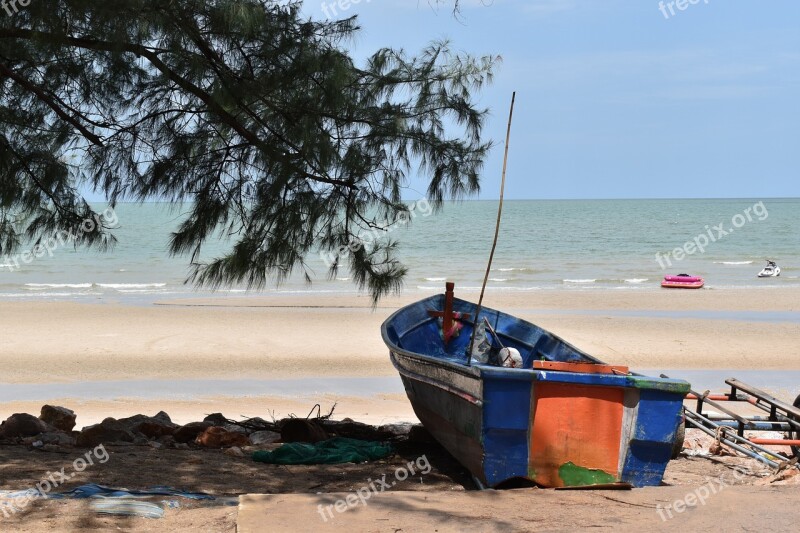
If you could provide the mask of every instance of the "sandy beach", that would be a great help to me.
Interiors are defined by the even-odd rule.
[[[616,531],[797,530],[800,490],[800,191],[797,169],[800,4],[679,0],[645,2],[292,0],[61,2],[0,0],[0,531],[311,533]]]
[[[4,333],[0,353],[4,363],[0,399],[0,420],[19,412],[38,413],[43,403],[65,406],[76,411],[78,429],[105,419],[167,411],[173,421],[181,425],[220,411],[229,418],[256,417],[275,420],[294,414],[304,418],[317,403],[323,414],[334,408],[336,419],[348,417],[375,425],[416,420],[380,336],[380,324],[398,307],[423,295],[408,294],[385,300],[374,310],[366,297],[340,296],[187,299],[144,306],[102,304],[6,302],[0,308]],[[298,513],[333,531],[367,530],[373,525],[458,530],[480,522],[482,530],[497,530],[507,509],[515,509],[530,496],[518,491],[473,496],[463,469],[436,446],[404,451],[389,463],[325,467],[292,467],[290,474],[213,450],[206,452],[111,446],[112,462],[70,483],[91,481],[112,486],[179,485],[219,496],[211,505],[183,501],[160,522],[139,518],[125,523],[136,531],[156,531],[168,524],[175,531],[257,529],[267,513],[273,526],[294,530]],[[767,385],[781,383],[784,399],[796,396],[800,330],[800,291],[767,289],[683,291],[542,291],[488,295],[485,304],[535,322],[601,359],[654,373],[667,370],[673,377],[696,376],[721,384],[728,373],[759,376]],[[614,514],[626,528],[648,523],[656,529],[665,527],[658,506],[701,490],[707,479],[724,479],[734,463],[759,473],[756,463],[742,458],[705,458],[688,455],[670,463],[665,480],[669,487],[608,496],[601,491],[541,492],[554,505],[582,506],[574,514],[575,526],[594,524],[597,505]],[[423,483],[407,483],[369,507],[369,512],[348,514],[330,523],[317,522],[317,505],[355,489],[359,484],[422,453],[430,454],[436,470]],[[21,531],[44,531],[59,523],[70,529],[102,530],[120,525],[119,519],[98,517],[82,501],[39,501],[8,523]],[[1,448],[5,490],[29,486],[45,471],[59,468],[67,455],[38,452],[19,445]],[[766,482],[756,473],[725,493],[725,501],[733,506],[760,497],[768,507],[768,494],[794,495],[793,487],[757,487]],[[465,502],[491,502],[493,512],[462,516],[456,511]],[[528,530],[529,513],[515,513],[511,530]],[[782,507],[773,504],[772,512],[777,522],[791,520]],[[432,507],[449,521],[427,523]],[[739,526],[753,522],[744,513],[732,518]],[[241,496],[247,493],[272,493],[281,498]],[[406,505],[412,514],[395,515],[397,505]],[[478,296],[467,291],[457,295],[472,301]]]
[[[14,386],[47,392],[47,402],[69,405],[79,413],[78,425],[92,423],[107,416],[121,416],[169,408],[176,421],[190,421],[214,411],[251,416],[305,414],[317,402],[325,407],[337,402],[337,414],[371,422],[414,419],[380,336],[380,324],[397,308],[424,295],[411,293],[383,300],[374,310],[369,299],[355,295],[277,296],[250,298],[213,298],[166,301],[147,306],[66,303],[3,302],[0,317],[4,333],[0,353],[7,392]],[[736,369],[798,370],[800,338],[800,290],[730,290],[688,291],[644,290],[628,291],[540,291],[488,294],[484,304],[510,312],[547,328],[578,347],[606,361],[648,371]],[[0,403],[0,418],[19,411],[38,412],[42,398],[20,398],[9,391]],[[326,379],[341,378],[334,387],[316,387]],[[477,300],[477,293],[456,292],[467,300]],[[113,392],[95,392],[102,385]],[[293,386],[273,387],[293,380]]]

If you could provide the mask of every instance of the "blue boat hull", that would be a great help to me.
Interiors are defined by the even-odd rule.
[[[523,356],[524,367],[512,369],[482,364],[468,365],[465,355],[472,327],[466,321],[460,334],[446,345],[441,338],[440,324],[427,312],[442,309],[444,298],[440,294],[399,310],[383,324],[382,334],[417,416],[434,437],[481,482],[492,487],[515,478],[525,478],[545,487],[555,487],[627,484],[636,487],[659,485],[671,454],[681,415],[682,401],[690,386],[685,381],[646,377],[630,374],[621,375],[532,369],[534,361],[603,364],[535,325],[497,311],[483,308],[479,319],[487,318],[507,346],[517,348]],[[454,311],[473,314],[474,304],[455,299]]]

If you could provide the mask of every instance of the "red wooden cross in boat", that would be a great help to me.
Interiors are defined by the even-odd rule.
[[[454,320],[469,320],[470,314],[453,313],[454,282],[446,282],[445,303],[444,312],[429,310],[428,312],[429,316],[443,319],[442,328],[445,346],[454,336],[455,338],[460,330],[460,325]]]

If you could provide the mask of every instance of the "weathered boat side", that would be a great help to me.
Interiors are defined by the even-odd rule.
[[[427,315],[429,310],[441,309],[443,298],[440,294],[399,310],[383,324],[382,334],[390,350],[392,362],[400,374],[415,413],[433,436],[482,482],[492,487],[517,476],[530,479],[541,485],[551,487],[627,483],[637,487],[659,484],[668,461],[680,418],[682,399],[690,385],[681,381],[632,375],[556,371],[532,369],[533,360],[583,362],[597,367],[600,362],[537,326],[490,309],[482,310],[480,319],[486,317],[506,345],[519,349],[526,368],[511,369],[482,364],[470,366],[463,359],[471,331],[469,325],[446,346],[442,341],[438,323]],[[454,299],[454,310],[467,313],[473,310],[472,304]]]

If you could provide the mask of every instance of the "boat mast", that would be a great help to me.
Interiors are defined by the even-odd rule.
[[[472,354],[475,336],[480,317],[479,316],[485,291],[489,276],[499,234],[502,212],[504,197],[504,191],[506,175],[510,137],[516,91],[513,91],[508,122],[501,182],[500,194],[498,211],[494,238],[484,279],[479,299],[474,316],[474,324],[468,351],[467,356],[467,364],[471,365]]]

